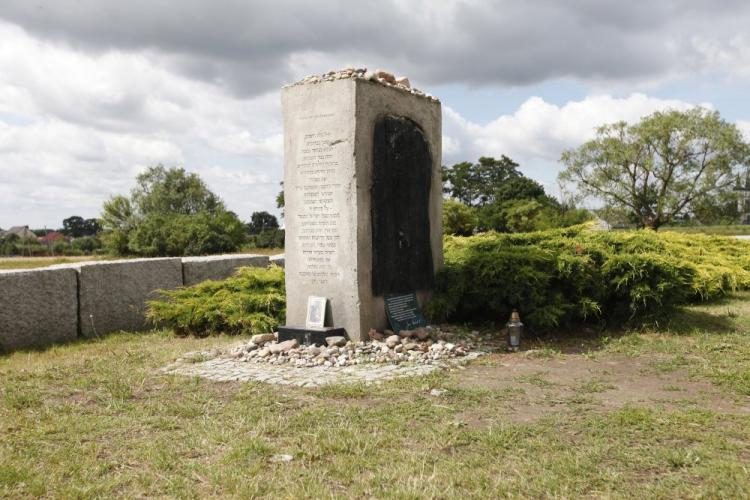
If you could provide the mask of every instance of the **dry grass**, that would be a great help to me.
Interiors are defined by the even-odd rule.
[[[630,402],[615,408],[598,407],[595,402],[620,382],[596,376],[587,382],[551,378],[556,371],[550,366],[569,361],[572,356],[603,366],[610,355],[639,360],[647,369],[640,376],[657,378],[680,371],[692,382],[704,384],[738,406],[748,406],[747,384],[750,362],[750,296],[742,295],[714,305],[689,307],[672,324],[648,331],[537,344],[549,355],[524,357],[537,364],[528,376],[506,377],[510,386],[466,382],[468,370],[390,382],[380,386],[335,386],[317,390],[272,386],[256,383],[221,383],[159,374],[158,369],[182,353],[236,341],[236,337],[176,338],[167,332],[113,335],[101,340],[0,357],[0,497],[226,497],[230,496],[451,498],[528,497],[749,497],[750,417],[716,408],[652,402]],[[545,406],[545,411],[523,422],[508,413],[521,399]],[[493,356],[475,367],[501,373],[524,354]],[[568,388],[573,394],[559,401],[545,395]],[[275,463],[270,460],[276,453],[293,455],[290,463]],[[679,380],[660,384],[678,395]],[[432,388],[447,389],[442,397],[430,396]],[[650,366],[655,356],[663,365]]]

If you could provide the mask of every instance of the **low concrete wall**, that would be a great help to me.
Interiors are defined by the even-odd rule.
[[[285,254],[278,254],[280,255],[275,255],[270,257],[270,263],[273,264],[277,265],[283,268],[285,267]]]
[[[78,334],[77,276],[74,269],[0,271],[0,352],[31,347],[38,347],[76,339]]]
[[[210,279],[219,280],[232,275],[237,268],[247,266],[264,267],[269,265],[269,257],[253,254],[235,254],[203,257],[132,259],[109,261],[96,261],[65,264],[35,270],[0,271],[0,352],[31,347],[37,347],[73,340],[80,336],[87,338],[118,331],[138,331],[148,328],[145,318],[145,302],[158,297],[156,290],[168,290],[191,285]]]
[[[73,264],[66,264],[59,266],[75,269],[79,275],[79,287],[78,291],[80,336],[88,338],[116,331],[137,331],[146,329],[145,312],[145,301],[159,297],[154,291],[158,289],[172,289],[182,286],[182,264],[180,258],[151,258],[111,261],[88,262]]]
[[[267,267],[270,259],[266,256],[251,254],[229,254],[223,255],[197,257],[186,257],[182,259],[183,282],[185,286],[190,286],[208,280],[219,280],[224,279],[232,275],[237,268],[246,266],[253,267]]]

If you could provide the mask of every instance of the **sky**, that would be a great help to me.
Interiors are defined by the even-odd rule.
[[[565,0],[492,1],[488,0],[276,0],[269,2],[246,0],[0,0],[0,226],[60,227],[67,216],[98,217],[103,202],[115,195],[129,193],[137,174],[152,165],[179,166],[196,173],[244,220],[261,209],[276,213],[275,200],[282,174],[283,141],[279,89],[308,75],[346,67],[381,68],[409,78],[413,86],[441,98],[443,113],[443,165],[505,154],[520,164],[522,172],[542,183],[550,194],[560,194],[556,181],[561,153],[592,138],[596,126],[621,120],[632,122],[659,109],[686,109],[698,105],[718,110],[724,119],[737,124],[750,141],[750,3],[746,0]]]

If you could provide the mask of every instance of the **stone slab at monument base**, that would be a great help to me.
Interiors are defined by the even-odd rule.
[[[300,345],[308,345],[312,344],[325,346],[327,337],[347,337],[344,328],[328,327],[321,329],[315,329],[302,327],[286,326],[278,326],[278,342],[295,339]]]
[[[343,328],[351,340],[365,339],[370,328],[382,330],[388,326],[383,299],[385,294],[416,292],[422,306],[429,295],[436,273],[443,265],[442,245],[441,106],[436,99],[364,78],[344,78],[337,80],[293,85],[284,88],[282,95],[284,119],[285,258],[287,306],[286,325],[305,325],[308,296],[327,297],[330,310],[330,321],[325,326]]]

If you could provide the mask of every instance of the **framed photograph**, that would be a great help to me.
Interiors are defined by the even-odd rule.
[[[308,328],[324,328],[327,297],[308,296],[306,326]]]

